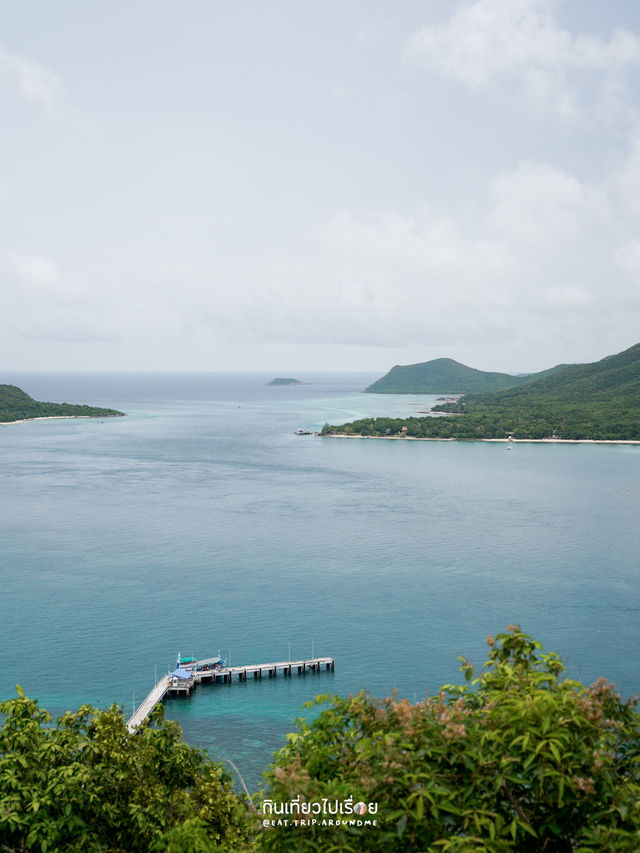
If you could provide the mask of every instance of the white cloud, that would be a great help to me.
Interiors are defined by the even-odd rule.
[[[523,162],[511,171],[496,176],[487,183],[485,198],[462,226],[425,209],[410,215],[342,210],[331,219],[321,238],[339,268],[352,276],[372,297],[369,303],[361,299],[357,313],[361,339],[368,328],[370,345],[375,343],[374,332],[380,323],[376,309],[381,307],[389,340],[428,345],[441,338],[449,341],[448,355],[457,343],[485,345],[493,336],[528,344],[551,340],[585,338],[595,339],[614,314],[618,319],[617,336],[625,342],[637,336],[640,244],[635,236],[636,223],[621,195],[622,177],[601,182],[585,181],[545,163]]]
[[[148,283],[134,276],[129,279],[124,269],[113,273],[109,271],[87,272],[81,275],[50,257],[32,253],[19,253],[0,249],[0,316],[8,327],[21,337],[31,340],[58,341],[81,343],[92,340],[115,341],[130,338],[141,340],[153,336],[175,337],[184,333],[184,317],[173,311]]]
[[[95,258],[92,271],[76,277],[47,256],[0,253],[0,277],[16,290],[11,313],[21,334],[70,340],[101,338],[176,341],[187,336],[205,349],[214,341],[255,346],[274,343],[385,347],[439,345],[449,355],[456,346],[486,345],[490,340],[517,341],[522,345],[579,334],[596,338],[603,316],[610,314],[612,300],[630,328],[635,321],[640,250],[635,232],[636,217],[628,210],[623,173],[607,182],[586,181],[546,163],[527,161],[486,181],[484,195],[464,217],[454,220],[425,207],[411,211],[369,211],[355,208],[335,211],[304,250],[203,257],[146,256],[136,265],[129,259]],[[636,163],[633,153],[620,169],[633,172]]]
[[[356,35],[356,43],[360,45],[373,46],[378,46],[388,37],[392,23],[391,19],[385,18],[370,21],[363,25],[358,31]]]
[[[275,344],[383,347],[414,346],[421,354],[415,359],[460,354],[461,348],[493,346],[494,340],[526,350],[545,348],[548,340],[566,341],[566,350],[542,363],[580,358],[572,348],[578,338],[599,341],[603,322],[609,323],[612,353],[620,340],[632,340],[637,326],[640,255],[635,214],[630,204],[638,162],[634,145],[618,173],[604,180],[586,180],[546,163],[527,161],[486,181],[483,195],[455,220],[427,207],[390,211],[349,208],[336,211],[304,246],[285,252],[174,255],[169,248],[156,253],[142,251],[137,261],[114,254],[95,257],[81,275],[45,255],[0,252],[0,286],[5,314],[22,336],[50,340],[155,340],[156,347],[184,340],[206,352],[209,347],[247,345],[251,351]]]
[[[10,290],[20,293],[27,300],[36,299],[39,305],[55,302],[71,303],[86,296],[88,292],[84,283],[74,275],[63,272],[53,259],[37,254],[21,253],[0,249],[0,281],[5,292]]]
[[[435,70],[476,90],[488,89],[500,85],[522,98],[527,109],[549,110],[566,118],[574,118],[588,105],[601,111],[606,104],[608,113],[621,109],[627,71],[634,71],[640,62],[640,38],[625,29],[616,29],[608,39],[593,35],[577,35],[561,27],[555,18],[553,0],[477,0],[462,6],[445,24],[425,27],[412,36],[405,48],[405,60],[411,64]]]
[[[11,53],[0,45],[0,83],[17,89],[29,100],[38,104],[47,112],[52,115],[56,112],[57,107],[62,90],[61,82],[54,73],[34,61],[16,53]]]
[[[537,251],[555,246],[566,246],[568,241],[583,238],[588,223],[606,225],[609,217],[609,207],[605,192],[596,187],[582,182],[575,177],[549,165],[533,162],[520,163],[514,171],[496,176],[489,184],[490,204],[488,222],[491,228],[521,245],[531,245]]]
[[[568,308],[573,307],[577,307],[593,301],[593,293],[574,285],[551,288],[542,288],[541,293],[542,298],[548,303],[556,306]]]

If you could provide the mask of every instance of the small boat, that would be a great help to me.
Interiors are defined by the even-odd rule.
[[[179,652],[176,662],[176,669],[188,672],[207,672],[216,669],[220,669],[224,667],[227,661],[220,656],[203,659],[198,659],[192,656],[182,657]]]
[[[226,661],[220,657],[212,657],[214,658],[201,659],[196,662],[196,672],[206,672],[222,668]]]
[[[311,435],[313,434],[311,430],[307,429],[297,429],[294,434],[297,435]]]
[[[179,652],[176,662],[176,668],[185,671],[190,672],[196,669],[197,659],[192,656],[182,657]]]

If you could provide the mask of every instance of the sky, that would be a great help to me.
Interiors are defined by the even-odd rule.
[[[302,3],[297,0],[192,0],[179,4],[165,0],[25,0],[3,4],[0,40],[0,371],[264,370],[304,378],[304,371],[386,371],[393,366],[448,356],[476,368],[520,373],[566,363],[594,361],[635,344],[640,338],[640,9],[638,0],[348,0]]]

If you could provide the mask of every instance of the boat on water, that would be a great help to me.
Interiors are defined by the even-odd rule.
[[[222,657],[215,657],[213,658],[201,659],[196,662],[196,672],[206,672],[223,668],[226,662]]]
[[[197,660],[195,657],[191,656],[182,657],[180,653],[178,653],[176,664],[177,669],[190,672],[196,669]]]
[[[294,434],[297,435],[312,435],[313,433],[312,431],[308,429],[303,429],[301,428],[296,430]]]
[[[224,668],[226,661],[222,656],[200,659],[193,656],[188,656],[182,657],[179,652],[176,662],[176,669],[187,672],[206,672]]]

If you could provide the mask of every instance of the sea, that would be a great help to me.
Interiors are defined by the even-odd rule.
[[[343,439],[294,434],[367,415],[409,416],[429,409],[434,396],[364,394],[375,374],[305,374],[297,377],[310,384],[274,387],[266,373],[83,374],[17,373],[2,376],[37,399],[114,407],[127,413],[123,418],[43,420],[0,427],[1,478],[0,547],[1,568],[0,699],[14,697],[16,683],[54,715],[89,702],[102,709],[116,702],[129,715],[163,673],[174,667],[177,655],[222,656],[239,665],[326,655],[335,657],[335,671],[227,685],[202,685],[188,698],[167,700],[166,716],[179,722],[187,741],[236,766],[251,791],[260,788],[263,773],[299,717],[319,712],[302,706],[319,695],[369,693],[382,698],[393,691],[416,702],[446,683],[461,681],[459,655],[480,667],[487,657],[486,638],[515,623],[562,657],[571,676],[588,683],[604,675],[626,695],[640,693],[640,446],[500,443]]]

